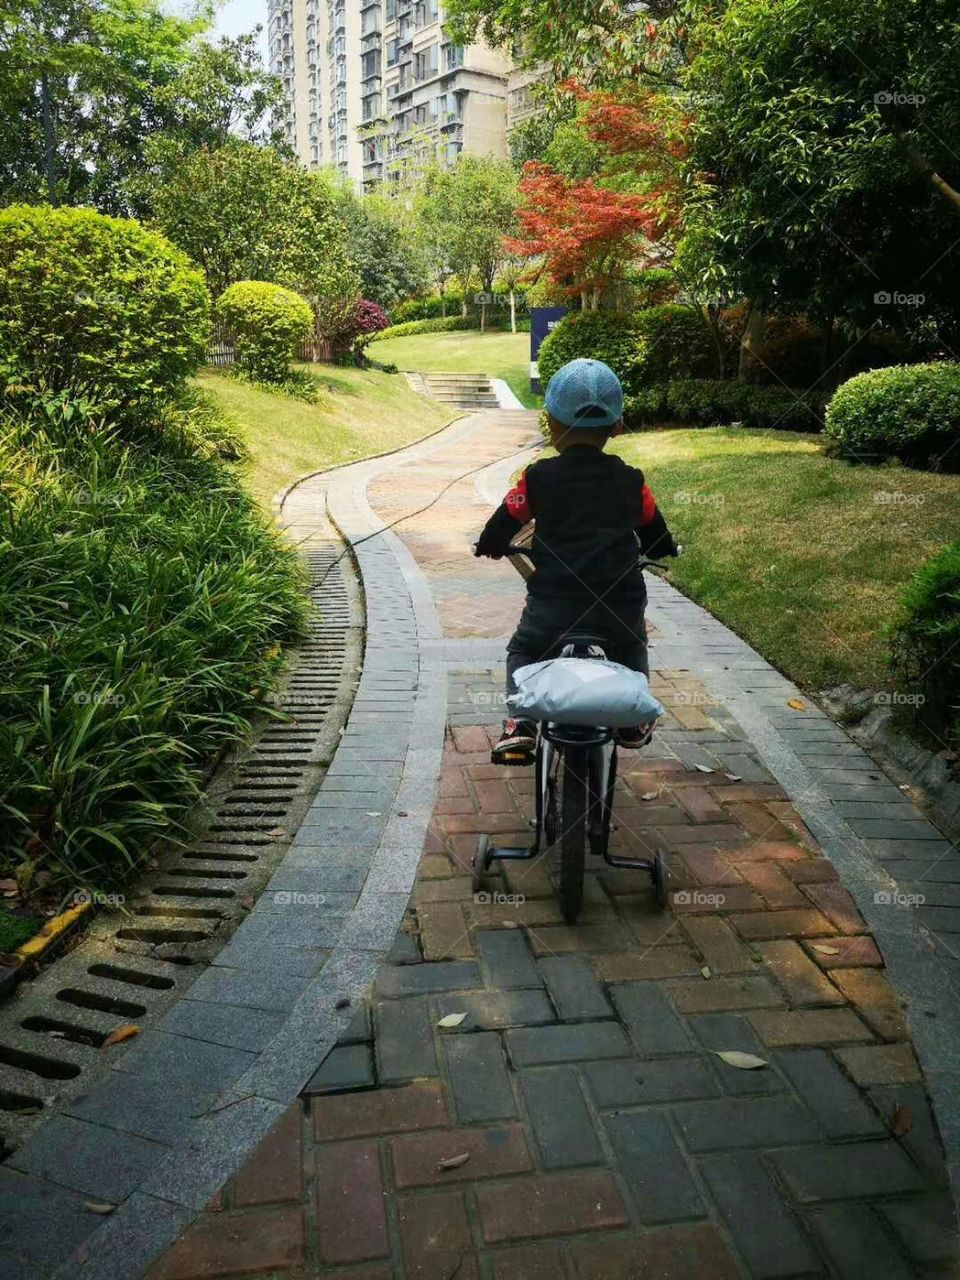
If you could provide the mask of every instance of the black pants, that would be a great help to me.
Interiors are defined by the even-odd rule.
[[[557,655],[573,633],[596,637],[610,659],[649,676],[645,611],[645,602],[594,601],[586,604],[562,598],[528,596],[520,621],[507,649],[507,696],[516,691],[514,674],[520,667]]]

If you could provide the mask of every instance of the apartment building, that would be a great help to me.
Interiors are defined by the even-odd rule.
[[[452,164],[459,153],[506,155],[512,102],[520,102],[506,58],[483,45],[457,46],[443,33],[443,11],[437,0],[269,0],[269,65],[282,80],[288,100],[287,139],[306,166],[334,165],[361,189],[369,189],[381,181],[399,181],[407,166],[431,155]]]

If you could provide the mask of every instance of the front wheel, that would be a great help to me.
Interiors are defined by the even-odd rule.
[[[560,863],[559,892],[561,912],[567,924],[575,924],[582,905],[585,850],[587,835],[586,815],[588,790],[588,759],[586,749],[567,747],[564,752],[561,803]]]

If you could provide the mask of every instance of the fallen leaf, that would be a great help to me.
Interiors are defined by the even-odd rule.
[[[268,830],[268,835],[274,838],[278,838],[283,837],[289,834],[287,830],[283,827],[278,827]]]
[[[511,929],[515,929],[519,927],[515,921],[505,920],[501,922],[503,928]]]
[[[365,811],[365,816],[374,817],[382,816],[382,813],[379,811]]]
[[[402,811],[398,810],[396,816],[402,818],[408,817],[407,811]]]
[[[451,1028],[456,1027],[462,1024],[466,1017],[466,1013],[453,1013],[444,1016],[437,1022],[437,1026],[443,1028]]]
[[[438,1164],[438,1169],[442,1171],[454,1169],[463,1166],[469,1159],[469,1153],[461,1153],[461,1154],[443,1159]]]
[[[116,1207],[114,1204],[103,1202],[85,1201],[83,1207],[85,1211],[103,1216],[106,1216],[113,1213]]]
[[[255,904],[255,897],[247,895],[240,900],[240,905],[246,910],[252,909]]]
[[[814,950],[820,953],[830,955],[835,955],[840,954],[840,949],[829,945],[821,944],[812,944]]]
[[[710,979],[712,975],[710,968],[706,965],[702,966],[700,971],[703,978],[706,979]]]
[[[18,890],[18,886],[17,881],[13,878],[2,878],[0,881],[0,891],[5,894],[9,891],[16,893]]]
[[[124,1024],[109,1034],[103,1042],[101,1048],[106,1048],[125,1041],[139,1034],[141,1029],[137,1024]]]
[[[341,998],[336,1001],[335,1009],[340,1010],[349,1007],[351,1003],[350,998]]]
[[[651,801],[656,800],[659,796],[659,792],[653,791],[641,794],[641,801]]]
[[[699,771],[706,774],[711,774],[714,772],[713,768],[702,764],[696,764],[695,768]]]
[[[742,776],[729,773],[725,773],[726,778],[732,782],[738,782],[742,780]]]
[[[729,1065],[738,1069],[747,1070],[761,1068],[768,1065],[767,1061],[752,1054],[737,1050],[728,1051],[713,1051],[722,1060]]]
[[[795,710],[801,710],[806,709],[806,705],[801,699],[791,699],[786,703],[789,707]]]
[[[907,1107],[899,1104],[894,1111],[891,1124],[891,1131],[893,1135],[898,1137],[903,1136],[910,1132],[913,1126],[911,1113]]]

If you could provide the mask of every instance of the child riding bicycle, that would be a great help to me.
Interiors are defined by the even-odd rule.
[[[475,555],[501,559],[524,524],[535,521],[530,557],[534,565],[524,609],[507,651],[507,695],[516,692],[514,673],[523,666],[556,655],[571,632],[588,632],[603,642],[608,658],[649,676],[645,622],[646,591],[638,551],[652,559],[678,555],[677,548],[641,471],[603,450],[608,440],[623,430],[623,391],[617,376],[604,362],[579,358],[561,367],[549,382],[545,399],[551,442],[558,454],[528,466],[485,526],[476,545]],[[533,763],[537,728],[532,721],[508,719],[490,757],[496,763]],[[648,724],[617,730],[618,745],[637,749],[648,743],[654,726]]]

